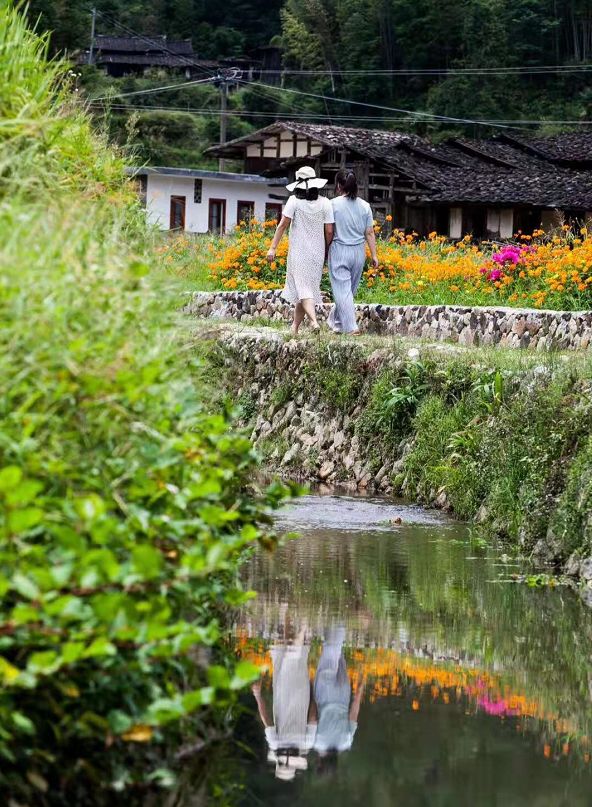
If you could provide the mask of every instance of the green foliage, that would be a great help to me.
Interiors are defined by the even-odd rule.
[[[566,548],[566,552],[576,549],[580,550],[582,555],[587,556],[592,553],[592,519],[590,515],[592,511],[592,438],[583,439],[575,458],[569,469],[565,488],[560,497],[558,506],[551,521],[551,532]]]
[[[98,34],[125,35],[125,31],[114,24],[113,20],[146,36],[164,34],[172,38],[192,38],[195,52],[203,59],[237,56],[268,43],[271,37],[278,32],[280,0],[270,0],[265,4],[252,0],[230,0],[222,5],[212,0],[177,0],[173,3],[162,0],[144,0],[140,3],[130,3],[119,0],[98,0],[96,7],[99,13],[97,24]],[[70,0],[67,4],[53,0],[32,0],[28,5],[28,16],[33,23],[40,19],[41,27],[52,31],[52,51],[73,51],[87,46],[90,35],[90,6],[83,0]]]
[[[206,741],[218,709],[233,703],[235,692],[257,676],[250,664],[230,665],[216,648],[220,615],[247,597],[236,584],[236,567],[245,548],[259,541],[270,546],[268,509],[277,505],[285,492],[280,485],[259,491],[253,484],[255,457],[245,436],[231,432],[223,416],[207,414],[201,393],[202,369],[177,326],[177,296],[150,262],[154,249],[120,155],[108,148],[70,94],[63,64],[45,61],[47,39],[28,32],[21,14],[5,5],[0,8],[0,68],[4,80],[0,96],[0,264],[0,529],[0,791],[25,804],[45,793],[44,803],[84,803],[91,784],[96,805],[129,785],[164,786],[175,778],[166,766],[185,735]],[[212,651],[218,663],[207,664]]]
[[[440,394],[431,394],[419,408],[411,430],[414,437],[413,448],[405,462],[405,489],[416,492],[426,499],[434,498],[437,491],[444,490],[455,512],[466,518],[474,516],[480,506],[485,506],[489,522],[496,532],[530,549],[538,539],[545,536],[551,523],[556,522],[563,554],[567,554],[586,539],[584,506],[574,508],[574,499],[585,502],[589,456],[586,448],[574,460],[574,453],[589,429],[590,401],[583,385],[568,373],[558,371],[551,379],[538,379],[522,374],[507,378],[501,369],[493,368],[473,381],[471,391],[450,406]]]
[[[550,132],[566,127],[552,121],[587,119],[592,99],[585,72],[527,73],[498,73],[495,68],[539,68],[553,64],[566,68],[590,62],[589,8],[579,0],[538,1],[530,0],[441,0],[270,0],[231,0],[227,3],[153,0],[130,4],[119,0],[98,2],[98,33],[124,35],[117,22],[143,35],[165,34],[171,37],[191,38],[198,58],[215,59],[244,56],[272,43],[281,44],[283,67],[291,71],[321,71],[314,75],[289,73],[284,86],[318,94],[466,119],[548,120],[542,128]],[[393,115],[387,112],[379,119],[376,109],[299,96],[296,109],[312,116],[365,115],[368,126],[396,127],[439,137],[461,133],[471,136],[496,133],[498,128],[450,122],[392,120]],[[52,51],[71,52],[87,47],[90,30],[90,7],[82,0],[65,3],[54,0],[31,0],[28,15],[50,31]],[[196,112],[180,152],[172,154],[161,149],[165,141],[151,138],[158,121],[149,120],[138,128],[138,144],[142,154],[168,155],[168,162],[189,158],[187,164],[209,164],[202,156],[202,137],[205,132],[213,143],[217,138],[217,119]],[[259,88],[241,90],[230,96],[237,109],[269,114],[294,112],[295,96],[269,86],[263,94]],[[169,92],[124,100],[124,104],[201,108],[198,104]],[[113,132],[119,139],[132,109],[112,115]],[[250,117],[243,127],[268,125],[270,119],[263,115]],[[238,136],[237,116],[230,116],[231,136]],[[130,79],[111,82],[121,91]],[[194,99],[204,93],[197,87],[189,88]],[[490,68],[487,75],[469,72],[477,68]],[[172,130],[175,112],[170,112],[171,122],[164,128]],[[191,145],[196,128],[199,132],[193,152]],[[393,75],[375,71],[403,71]]]
[[[313,395],[319,395],[326,404],[338,411],[347,411],[355,403],[363,383],[363,378],[360,372],[359,361],[359,356],[348,347],[343,348],[330,344],[325,344],[312,351],[306,364],[303,369],[304,392],[309,397]]]

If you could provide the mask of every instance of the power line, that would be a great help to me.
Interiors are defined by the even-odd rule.
[[[268,101],[273,100],[277,102],[277,98],[270,99],[270,96],[252,86],[252,83],[250,83],[248,88],[249,92],[261,99]],[[307,110],[302,104],[296,101],[292,103],[292,109],[296,109],[298,111],[306,112],[310,115],[310,110]]]
[[[329,120],[374,122],[378,121],[412,124],[420,123],[443,124],[450,122],[446,120],[423,121],[411,119],[407,117],[392,117],[370,118],[366,116],[346,115],[341,114],[333,115],[303,111],[280,113],[258,110],[228,110],[227,114],[242,117],[265,117],[275,119],[281,118],[288,120],[299,118]],[[110,104],[108,108],[120,111],[128,111],[151,112],[155,111],[182,112],[190,114],[218,116],[223,114],[220,109],[176,106],[135,106],[124,104]],[[592,120],[563,120],[543,119],[535,120],[513,119],[480,119],[472,122],[482,125],[504,124],[508,126],[577,125],[592,125]],[[91,106],[99,105],[98,100],[89,102]]]
[[[426,121],[436,120],[454,123],[458,123],[478,125],[484,125],[480,121],[470,119],[439,115],[420,111],[415,111],[399,108],[342,98],[287,88],[282,88],[281,92],[287,92],[318,99],[360,106],[368,108],[414,116],[418,119]],[[246,86],[255,86],[270,90],[273,89],[265,85],[255,82],[240,81],[240,83]],[[497,123],[493,124],[486,123],[485,125],[491,125],[507,129],[506,125]]]
[[[205,78],[168,85],[147,89],[121,93],[113,93],[95,98],[90,98],[91,102],[107,100],[114,98],[119,98],[144,95],[157,93],[173,89],[178,89],[190,86],[194,86],[213,82],[216,78]]]
[[[265,117],[275,119],[282,118],[289,120],[296,118],[334,120],[374,121],[379,120],[395,122],[417,123],[407,118],[378,118],[369,119],[368,117],[351,115],[327,115],[322,113],[300,112],[280,113],[246,110],[229,110],[227,114],[242,117]],[[158,111],[181,112],[192,114],[217,116],[223,114],[219,109],[166,106],[136,106],[111,104],[108,109],[120,111],[130,111],[149,112]],[[92,101],[90,106],[99,106],[98,102]],[[100,107],[105,108],[105,104]]]
[[[320,70],[267,69],[259,71],[261,76],[293,75],[298,76],[342,76],[346,75],[361,76],[371,75],[380,76],[414,75],[421,76],[479,75],[530,75],[560,73],[584,73],[592,71],[592,64],[585,64],[581,65],[533,66],[504,66],[488,68],[469,67],[465,68],[405,68],[393,69],[381,68]]]

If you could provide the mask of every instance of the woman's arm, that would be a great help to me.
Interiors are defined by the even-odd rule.
[[[376,239],[374,230],[372,225],[366,229],[365,235],[366,241],[369,247],[371,254],[373,264],[375,269],[378,267],[378,261],[376,247]]]
[[[269,727],[273,725],[269,718],[266,705],[261,694],[261,683],[258,682],[252,685],[252,691],[257,703],[259,713],[264,727]]]
[[[363,680],[358,687],[355,694],[349,713],[349,720],[352,722],[357,722],[360,707],[362,698],[365,688],[365,680]]]
[[[327,260],[329,248],[333,240],[334,236],[334,226],[332,223],[324,224],[325,246],[326,246],[325,253],[325,260]]]
[[[292,220],[284,215],[283,215],[277,227],[270,247],[267,254],[267,259],[270,263],[274,261],[277,247],[284,233]]]
[[[313,688],[311,684],[310,690],[311,688],[309,707],[307,717],[307,724],[314,724],[318,723],[318,712],[316,703],[314,698]]]

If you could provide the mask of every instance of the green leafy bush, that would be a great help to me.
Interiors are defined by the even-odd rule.
[[[0,8],[0,266],[0,608],[0,788],[24,804],[42,796],[43,803],[100,803],[102,792],[123,791],[128,784],[170,783],[171,774],[154,768],[189,735],[206,743],[214,709],[231,704],[235,693],[257,673],[249,664],[229,665],[220,653],[214,664],[209,649],[218,639],[220,613],[246,597],[236,585],[236,566],[246,546],[270,543],[268,510],[279,503],[285,491],[277,485],[258,492],[251,484],[256,459],[245,436],[230,431],[223,416],[208,414],[202,400],[200,368],[194,348],[177,321],[178,297],[151,273],[152,240],[121,160],[94,131],[69,91],[65,65],[46,61],[46,40],[28,30],[19,11],[4,4]]]

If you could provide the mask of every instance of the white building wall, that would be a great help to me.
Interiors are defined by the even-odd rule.
[[[281,195],[281,189],[271,187],[265,183],[209,178],[202,178],[202,187],[201,204],[194,203],[194,177],[189,177],[158,174],[147,174],[146,204],[148,220],[162,229],[169,229],[171,196],[186,196],[185,231],[203,234],[208,231],[209,199],[224,199],[226,203],[226,231],[232,230],[237,223],[237,205],[239,201],[251,201],[255,203],[255,217],[260,220],[264,220],[266,203],[280,203],[277,199],[270,198],[270,194]]]

